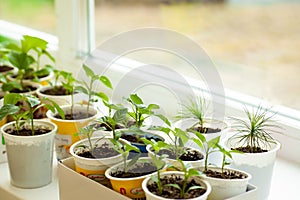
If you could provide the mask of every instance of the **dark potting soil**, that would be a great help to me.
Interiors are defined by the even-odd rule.
[[[263,149],[260,147],[252,147],[248,145],[249,146],[235,148],[231,148],[232,150],[236,150],[240,151],[244,153],[259,153],[268,152],[268,150]]]
[[[33,75],[29,75],[24,78],[26,80],[33,80],[35,77]],[[50,74],[48,73],[48,74],[39,75],[36,77],[40,79],[46,77]],[[13,75],[12,78],[16,78],[17,76],[18,75]]]
[[[1,73],[9,71],[13,69],[12,67],[5,65],[1,65],[0,67],[0,71]]]
[[[77,113],[69,114],[65,114],[65,120],[76,120],[85,119],[93,116],[92,114],[88,114],[88,116],[86,112],[75,112]],[[53,116],[56,118],[61,119],[62,119],[59,114],[57,114]]]
[[[227,179],[243,179],[247,178],[247,175],[239,172],[238,171],[224,170],[224,172],[222,173],[219,171],[211,170],[207,170],[206,175],[206,176],[214,178]]]
[[[23,90],[15,89],[14,89],[11,91],[9,92],[14,93],[24,93],[36,90],[37,88],[33,86],[29,85],[25,85],[27,86],[23,86]]]
[[[196,161],[201,160],[205,157],[199,152],[191,149],[187,149],[184,154],[183,154],[178,158],[181,159],[183,161]],[[164,154],[168,155],[168,158],[172,159],[176,159],[176,156],[174,152],[168,149],[161,149],[158,153],[159,155],[163,155]]]
[[[174,199],[181,199],[180,194],[180,190],[174,187],[170,186],[164,186],[163,189],[162,193],[160,196],[158,188],[156,183],[152,183],[147,185],[148,190],[152,193],[165,198]],[[161,178],[161,181],[162,185],[173,184],[177,184],[182,188],[184,180],[179,176],[173,175],[170,176]],[[198,189],[193,189],[189,191],[184,195],[184,199],[189,199],[198,197],[202,195],[206,192],[206,189],[204,188],[200,188]],[[192,180],[188,182],[187,187],[188,188],[195,186],[200,186],[194,179],[190,179]]]
[[[191,130],[199,132],[205,134],[216,133],[221,131],[222,130],[218,128],[214,128],[204,127],[196,126],[190,129],[187,130]]]
[[[87,158],[92,158],[96,159],[101,158],[107,158],[115,156],[119,154],[119,153],[112,148],[108,143],[105,143],[100,146],[95,147],[92,152],[88,149],[87,148],[83,149],[76,155]]]
[[[51,95],[61,96],[62,95],[70,95],[71,93],[62,86],[59,86],[45,90],[41,92],[42,94]]]
[[[127,127],[130,127],[135,125],[136,123],[136,121],[134,120],[129,120],[127,123]]]
[[[102,128],[100,127],[105,128],[106,131],[111,131],[113,130],[109,127],[111,126],[107,126],[109,125],[102,123],[100,123],[96,125],[95,128],[97,129],[98,128]],[[121,129],[126,127],[120,124],[117,124],[115,127],[115,129]]]
[[[153,173],[157,171],[155,166],[153,164],[146,162],[140,162],[142,163],[137,163],[126,172],[124,172],[121,168],[116,170],[116,171],[111,173],[110,175],[114,177],[121,178],[130,178],[137,177]]]
[[[142,140],[139,138],[145,138],[149,140],[155,140],[156,142],[161,141],[162,141],[162,139],[154,135],[147,133],[146,132],[144,136],[142,136],[134,134],[124,134],[124,132],[121,136],[121,138],[122,138],[132,143],[135,143],[144,144]]]
[[[15,129],[16,128],[12,128],[6,129],[6,132],[9,134],[19,136],[32,136],[32,133],[30,128],[28,127],[24,127],[19,130],[19,134]],[[42,135],[50,132],[51,130],[50,128],[42,126],[39,126],[39,127],[35,129],[34,134],[35,135]]]

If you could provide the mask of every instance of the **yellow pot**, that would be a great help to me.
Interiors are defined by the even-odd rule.
[[[6,125],[7,120],[5,116],[1,121],[0,119],[0,127],[2,127],[5,123]]]
[[[145,194],[142,188],[142,183],[144,179],[156,173],[156,172],[148,174],[143,176],[131,178],[119,178],[111,176],[111,172],[112,173],[123,167],[123,163],[121,163],[111,167],[106,170],[105,175],[110,181],[113,189],[114,190],[130,198],[136,199],[139,198],[145,198]],[[138,162],[145,162],[145,160],[151,162],[151,158],[140,158]]]
[[[92,116],[88,118],[75,120],[66,120],[57,118],[54,116],[58,113],[53,113],[49,110],[46,114],[50,121],[56,124],[58,128],[57,135],[56,133],[55,140],[55,146],[57,158],[58,160],[66,158],[72,156],[69,152],[69,150],[72,144],[73,144],[81,139],[78,133],[81,128],[87,125],[92,121],[96,119],[98,115],[98,111],[90,106],[90,110],[89,112]],[[86,111],[86,105],[75,105],[74,107],[74,111],[72,112],[80,112],[85,113]],[[61,106],[61,107],[64,111],[65,115],[69,114],[71,113],[70,109],[70,105],[66,105],[68,106]]]

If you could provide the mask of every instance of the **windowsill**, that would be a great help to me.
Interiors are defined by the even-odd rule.
[[[4,163],[0,164],[0,195],[1,199],[10,200],[37,200],[41,199],[46,200],[59,200],[59,191],[57,171],[57,161],[55,160],[53,169],[53,179],[52,183],[44,187],[35,189],[21,189],[10,185],[9,177],[8,164]],[[285,198],[293,199],[297,199],[299,195],[298,192],[298,187],[300,184],[300,165],[292,163],[280,158],[277,158],[274,168],[272,185],[269,199],[287,199]]]

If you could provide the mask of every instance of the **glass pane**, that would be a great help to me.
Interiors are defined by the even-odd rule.
[[[0,0],[0,19],[8,21],[13,23],[31,28],[52,34],[55,34],[55,19],[54,0],[28,0],[24,1],[20,0]]]
[[[186,35],[194,40],[204,49],[214,62],[221,76],[225,88],[231,89],[267,100],[275,104],[280,104],[293,108],[300,109],[300,99],[299,95],[300,81],[299,77],[300,71],[300,56],[299,52],[300,46],[300,2],[296,0],[219,0],[215,0],[216,3],[202,3],[208,1],[200,0],[118,0],[110,1],[96,0],[95,14],[96,18],[96,40],[98,45],[113,35],[141,27],[158,27],[170,29]],[[166,55],[158,55],[159,51],[151,53],[139,52],[131,53],[131,57],[142,61],[154,59],[160,59],[164,61],[170,58]],[[172,67],[178,67],[183,71],[188,70],[178,60],[174,59]]]

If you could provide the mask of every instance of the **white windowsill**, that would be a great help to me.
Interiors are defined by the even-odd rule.
[[[59,200],[59,189],[57,171],[57,163],[58,162],[54,161],[53,174],[53,179],[52,183],[44,187],[36,189],[21,189],[10,185],[9,171],[7,162],[0,164],[0,199],[7,200],[41,200],[39,199],[48,200]],[[297,199],[299,196],[298,191],[298,187],[300,184],[300,166],[282,159],[278,158],[275,163],[273,176],[271,190],[269,200],[280,199]]]

